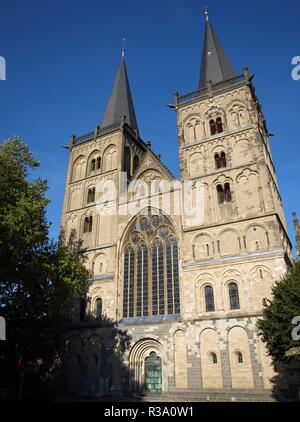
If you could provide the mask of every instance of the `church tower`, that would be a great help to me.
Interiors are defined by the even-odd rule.
[[[98,126],[91,132],[79,137],[71,136],[69,165],[62,220],[67,240],[74,229],[78,238],[82,239],[87,258],[87,265],[94,275],[92,287],[93,295],[86,299],[86,303],[82,302],[82,311],[81,320],[87,314],[95,315],[104,311],[109,318],[117,319],[117,289],[114,277],[118,267],[117,259],[117,244],[122,228],[122,218],[117,217],[117,213],[109,212],[109,200],[102,206],[107,208],[107,212],[98,212],[99,185],[108,181],[114,184],[115,190],[115,197],[118,205],[118,199],[127,187],[122,174],[126,173],[130,182],[148,148],[139,135],[138,125],[131,93],[123,49],[122,58],[104,114],[101,125]]]
[[[284,275],[292,259],[290,242],[269,142],[269,133],[251,76],[246,67],[241,75],[237,74],[217,36],[206,11],[204,44],[198,90],[184,95],[174,94],[174,106],[177,116],[180,176],[179,184],[160,159],[140,136],[123,51],[122,58],[101,125],[86,135],[71,138],[69,165],[62,220],[67,239],[74,229],[83,242],[88,267],[92,273],[86,297],[76,302],[66,348],[65,371],[68,386],[82,395],[120,394],[164,392],[171,394],[195,392],[209,396],[209,391],[235,398],[238,390],[256,393],[261,397],[271,388],[270,379],[275,373],[257,332],[257,320],[262,317],[263,299],[270,296],[273,284]],[[171,208],[168,213],[163,205],[165,181],[173,185],[169,193],[173,204],[178,200],[178,186],[190,182],[190,195],[193,199],[201,185],[201,202],[196,204],[203,219],[194,219]],[[99,201],[99,184],[108,183],[115,188],[115,212],[112,200]],[[138,211],[133,215],[122,211],[128,204]]]
[[[202,386],[208,388],[268,388],[268,377],[272,371],[256,331],[256,321],[262,314],[262,299],[270,296],[273,283],[285,273],[291,262],[291,244],[288,236],[284,213],[269,142],[269,134],[259,101],[252,82],[253,78],[245,67],[242,75],[236,74],[215,32],[206,11],[206,24],[199,87],[196,91],[183,95],[175,94],[174,106],[177,112],[181,180],[201,180],[205,189],[203,208],[204,219],[201,225],[193,227],[187,226],[183,217],[182,268],[182,284],[185,306],[184,313],[186,318],[201,322],[200,349],[202,368]],[[217,365],[207,365],[207,354],[214,350],[212,359],[224,362],[217,377]],[[220,374],[223,370],[223,380]]]

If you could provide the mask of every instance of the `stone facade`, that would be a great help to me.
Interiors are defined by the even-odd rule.
[[[299,259],[300,257],[300,227],[298,219],[296,213],[293,213],[293,219],[295,235],[296,243],[296,251],[297,259]]]
[[[247,68],[244,75],[220,84],[211,84],[187,96],[175,95],[174,106],[177,116],[180,168],[180,183],[189,180],[194,184],[200,180],[204,185],[204,219],[200,225],[187,224],[185,215],[169,214],[169,225],[178,242],[180,303],[180,314],[151,315],[140,317],[135,310],[131,318],[124,314],[124,249],[137,217],[111,213],[112,203],[108,200],[100,205],[96,203],[99,183],[112,181],[116,187],[119,207],[125,204],[126,184],[122,183],[121,172],[126,171],[129,179],[148,184],[152,181],[173,180],[172,176],[148,144],[143,143],[137,130],[133,130],[123,119],[110,127],[98,128],[92,133],[80,138],[72,137],[62,223],[67,236],[75,229],[86,249],[87,264],[94,274],[86,299],[86,311],[90,318],[80,320],[80,304],[78,300],[73,312],[73,324],[68,337],[64,374],[70,389],[96,391],[100,388],[96,381],[101,379],[102,391],[112,393],[145,391],[146,386],[145,363],[151,352],[155,352],[161,363],[161,390],[177,392],[208,389],[269,389],[274,373],[264,345],[258,337],[256,323],[262,314],[262,299],[271,296],[272,284],[284,275],[291,260],[291,248],[268,138],[268,132]],[[130,205],[142,208],[148,194],[129,194]],[[206,293],[208,286],[212,288],[214,301],[213,310],[207,310]],[[155,209],[160,210],[164,195],[159,188],[155,194]],[[238,305],[233,307],[230,289],[233,284],[238,291]],[[102,319],[98,321],[96,317],[97,298],[102,300]],[[222,126],[218,133],[212,131],[212,122],[221,122]],[[85,226],[92,216],[92,230],[85,230]],[[89,196],[95,187],[94,197],[87,203]],[[176,194],[175,188],[171,193],[173,201]]]

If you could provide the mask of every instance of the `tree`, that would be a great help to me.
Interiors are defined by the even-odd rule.
[[[282,280],[276,283],[272,291],[273,295],[273,299],[264,301],[263,319],[258,321],[258,328],[263,340],[266,344],[270,355],[272,356],[274,363],[288,363],[290,359],[286,354],[291,348],[300,346],[300,342],[292,339],[292,332],[295,327],[291,322],[296,316],[300,316],[300,262],[296,262],[294,267],[290,268],[288,272]]]
[[[90,274],[84,265],[84,251],[74,232],[67,244],[62,233],[58,242],[49,239],[49,226],[44,212],[49,201],[45,196],[48,184],[43,180],[29,181],[29,173],[38,167],[39,163],[33,158],[27,146],[16,137],[0,143],[0,315],[6,319],[7,333],[7,341],[0,343],[0,355],[7,368],[16,368],[17,362],[23,365],[40,357],[46,363],[51,364],[54,355],[59,349],[68,309],[67,305],[73,297],[83,294]]]

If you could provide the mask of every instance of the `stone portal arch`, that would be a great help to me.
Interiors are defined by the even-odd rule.
[[[155,365],[158,366],[158,362],[160,362],[161,368],[161,387],[158,391],[167,391],[168,369],[168,359],[163,345],[159,341],[149,338],[147,339],[143,339],[137,342],[132,348],[129,357],[130,383],[130,391],[135,392],[142,392],[147,390],[145,367],[147,367],[146,360],[149,364],[149,359],[157,359]]]

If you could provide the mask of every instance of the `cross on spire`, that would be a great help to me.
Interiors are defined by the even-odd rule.
[[[122,59],[126,58],[125,57],[125,53],[126,49],[125,48],[125,44],[127,40],[125,37],[124,37],[122,41]]]
[[[205,9],[205,15],[206,21],[209,21],[209,14],[207,6]]]

